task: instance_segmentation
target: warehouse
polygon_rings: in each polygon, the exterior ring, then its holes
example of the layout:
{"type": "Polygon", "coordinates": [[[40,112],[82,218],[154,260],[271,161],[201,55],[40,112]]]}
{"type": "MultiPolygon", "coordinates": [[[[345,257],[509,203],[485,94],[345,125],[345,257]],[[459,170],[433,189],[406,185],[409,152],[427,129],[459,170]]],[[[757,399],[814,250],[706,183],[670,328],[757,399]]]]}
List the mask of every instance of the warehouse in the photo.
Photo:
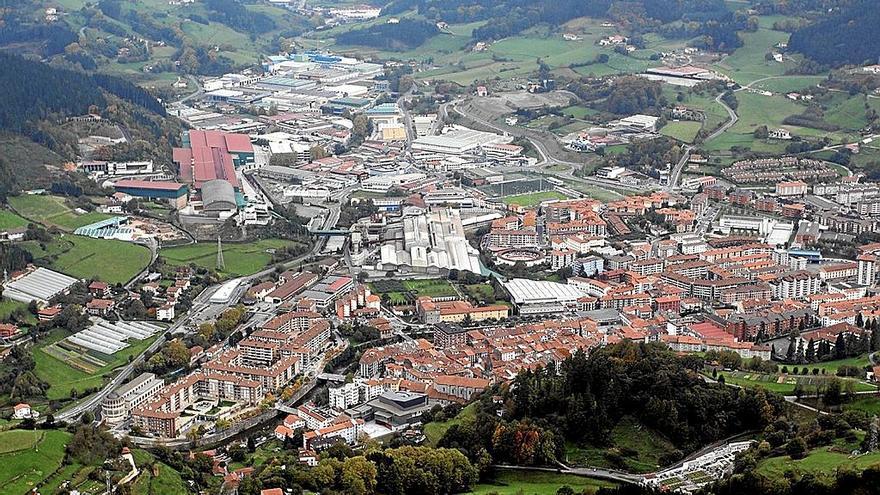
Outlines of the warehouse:
{"type": "Polygon", "coordinates": [[[233,186],[227,181],[218,179],[216,180],[208,181],[203,184],[201,192],[203,207],[203,211],[207,214],[222,216],[237,211],[236,195],[233,186]]]}
{"type": "Polygon", "coordinates": [[[513,279],[503,284],[506,291],[511,295],[511,299],[520,314],[528,314],[562,312],[568,309],[573,309],[576,305],[577,300],[587,294],[575,286],[546,281],[536,281],[524,279],[513,279]]]}
{"type": "Polygon", "coordinates": [[[412,147],[413,151],[422,151],[426,152],[459,155],[470,152],[475,153],[483,146],[494,144],[505,144],[510,142],[511,138],[492,133],[484,132],[462,127],[457,127],[443,135],[429,135],[420,137],[413,142],[412,147]]]}
{"type": "Polygon", "coordinates": [[[34,301],[40,304],[46,304],[55,297],[68,292],[71,286],[77,283],[78,279],[41,267],[39,267],[29,273],[13,280],[5,285],[2,296],[17,301],[27,303],[34,301]]]}
{"type": "Polygon", "coordinates": [[[124,193],[134,197],[166,202],[178,209],[186,206],[188,189],[186,184],[164,181],[126,180],[121,180],[113,184],[114,189],[118,192],[124,193]]]}

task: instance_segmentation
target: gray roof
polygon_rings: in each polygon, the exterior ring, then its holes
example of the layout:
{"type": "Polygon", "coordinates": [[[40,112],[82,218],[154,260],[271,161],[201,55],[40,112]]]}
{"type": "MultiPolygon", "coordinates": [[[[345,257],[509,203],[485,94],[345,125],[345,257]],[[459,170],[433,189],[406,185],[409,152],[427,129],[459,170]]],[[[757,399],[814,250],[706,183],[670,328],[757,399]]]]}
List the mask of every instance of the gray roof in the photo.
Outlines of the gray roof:
{"type": "Polygon", "coordinates": [[[237,208],[234,188],[228,181],[221,179],[216,179],[203,183],[201,193],[204,210],[227,210],[237,208]]]}

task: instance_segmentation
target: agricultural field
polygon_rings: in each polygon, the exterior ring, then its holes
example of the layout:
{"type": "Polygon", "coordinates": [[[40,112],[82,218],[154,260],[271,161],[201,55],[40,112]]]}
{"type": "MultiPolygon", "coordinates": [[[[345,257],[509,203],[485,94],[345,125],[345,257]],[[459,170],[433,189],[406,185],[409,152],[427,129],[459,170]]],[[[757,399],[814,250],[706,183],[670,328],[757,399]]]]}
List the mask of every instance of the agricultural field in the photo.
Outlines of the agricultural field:
{"type": "Polygon", "coordinates": [[[150,262],[150,252],[146,247],[128,242],[98,239],[72,235],[65,235],[55,239],[50,243],[42,245],[35,241],[26,241],[20,245],[32,253],[35,260],[40,260],[50,268],[77,278],[86,279],[94,278],[113,284],[127,282],[145,268],[150,262]]]}
{"type": "Polygon", "coordinates": [[[91,351],[79,353],[60,348],[57,344],[67,334],[55,333],[47,343],[33,350],[36,375],[50,385],[46,395],[49,400],[58,400],[70,398],[72,390],[76,390],[78,395],[90,388],[101,387],[105,377],[109,375],[118,367],[128,363],[130,358],[143,352],[158,337],[156,336],[140,341],[132,341],[128,347],[110,356],[91,351]]]}
{"type": "Polygon", "coordinates": [[[510,471],[502,470],[497,473],[492,481],[476,485],[471,493],[473,495],[486,495],[490,494],[505,495],[516,495],[520,494],[537,495],[555,495],[561,486],[567,486],[573,489],[575,493],[595,493],[599,488],[615,486],[612,483],[596,479],[579,476],[540,471],[510,471]]]}
{"type": "Polygon", "coordinates": [[[53,430],[42,430],[34,432],[26,432],[36,436],[30,437],[23,437],[21,432],[14,430],[0,432],[0,443],[3,447],[4,452],[0,454],[0,484],[3,488],[3,493],[19,494],[28,492],[38,484],[46,479],[61,466],[65,455],[65,446],[71,436],[68,432],[53,430]]]}
{"type": "Polygon", "coordinates": [[[876,396],[860,396],[854,400],[843,405],[843,409],[846,411],[852,410],[865,412],[871,415],[880,415],[880,397],[876,396]]]}
{"type": "MultiPolygon", "coordinates": [[[[229,277],[250,275],[266,268],[272,263],[275,250],[291,246],[292,242],[280,239],[267,239],[246,243],[228,243],[223,245],[223,254],[225,269],[220,271],[220,274],[229,277]]],[[[185,266],[193,264],[200,267],[212,270],[216,269],[217,249],[217,244],[210,242],[201,242],[199,243],[162,249],[160,255],[169,264],[175,266],[185,266]]]]}
{"type": "Polygon", "coordinates": [[[715,64],[715,68],[728,76],[741,85],[745,85],[764,78],[783,75],[785,71],[795,65],[795,60],[790,60],[783,63],[765,60],[765,54],[779,43],[787,42],[789,37],[788,33],[773,30],[772,25],[776,21],[784,18],[780,16],[760,16],[759,20],[760,26],[756,32],[740,32],[744,44],[733,53],[715,64]]]}
{"type": "Polygon", "coordinates": [[[545,201],[569,199],[566,195],[565,195],[556,191],[544,191],[508,196],[503,197],[504,204],[525,207],[529,207],[536,206],[545,201]]]}
{"type": "Polygon", "coordinates": [[[566,446],[566,465],[581,466],[620,468],[637,473],[651,472],[659,468],[661,456],[675,449],[674,445],[660,433],[646,427],[633,418],[624,416],[611,431],[611,446],[580,446],[569,443],[566,446]]]}

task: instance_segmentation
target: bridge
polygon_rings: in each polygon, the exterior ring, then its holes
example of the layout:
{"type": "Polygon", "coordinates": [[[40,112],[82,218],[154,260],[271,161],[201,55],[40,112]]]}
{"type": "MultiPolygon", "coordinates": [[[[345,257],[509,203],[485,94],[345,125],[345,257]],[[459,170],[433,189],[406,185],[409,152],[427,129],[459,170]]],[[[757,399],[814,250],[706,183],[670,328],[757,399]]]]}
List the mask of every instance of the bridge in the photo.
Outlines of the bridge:
{"type": "Polygon", "coordinates": [[[321,373],[317,375],[317,380],[323,380],[332,382],[343,383],[346,378],[344,375],[329,373],[321,373]]]}
{"type": "Polygon", "coordinates": [[[335,236],[348,236],[351,232],[348,230],[310,230],[309,232],[314,235],[319,236],[324,236],[328,237],[335,236]]]}

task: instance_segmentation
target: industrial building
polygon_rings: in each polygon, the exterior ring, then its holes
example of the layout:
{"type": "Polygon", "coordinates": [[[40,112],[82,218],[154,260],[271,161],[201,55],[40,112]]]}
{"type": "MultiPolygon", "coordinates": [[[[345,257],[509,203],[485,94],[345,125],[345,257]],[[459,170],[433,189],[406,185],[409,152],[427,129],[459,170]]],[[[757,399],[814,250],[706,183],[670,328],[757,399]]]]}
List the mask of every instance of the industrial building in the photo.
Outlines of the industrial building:
{"type": "Polygon", "coordinates": [[[460,215],[458,210],[446,208],[415,216],[405,217],[402,222],[402,233],[398,229],[390,233],[389,240],[380,248],[380,259],[376,266],[380,270],[396,270],[429,273],[438,273],[452,269],[481,273],[478,251],[470,245],[466,238],[460,215]]]}
{"type": "Polygon", "coordinates": [[[412,143],[412,150],[435,153],[459,155],[469,152],[477,152],[483,145],[506,144],[511,142],[512,138],[486,132],[456,126],[453,130],[441,135],[428,135],[420,137],[412,143]]]}
{"type": "Polygon", "coordinates": [[[536,281],[524,279],[512,279],[502,285],[510,295],[512,301],[520,314],[532,314],[562,312],[575,307],[578,299],[587,294],[574,285],[545,281],[536,281]]]}
{"type": "Polygon", "coordinates": [[[165,202],[177,208],[181,208],[187,205],[188,186],[185,184],[174,182],[165,181],[125,180],[117,181],[113,186],[116,191],[127,194],[134,197],[165,202]]]}
{"type": "Polygon", "coordinates": [[[68,292],[71,286],[77,283],[78,279],[41,267],[39,267],[32,271],[7,283],[4,288],[3,297],[21,302],[28,303],[35,301],[40,304],[46,304],[55,297],[68,292]]]}

